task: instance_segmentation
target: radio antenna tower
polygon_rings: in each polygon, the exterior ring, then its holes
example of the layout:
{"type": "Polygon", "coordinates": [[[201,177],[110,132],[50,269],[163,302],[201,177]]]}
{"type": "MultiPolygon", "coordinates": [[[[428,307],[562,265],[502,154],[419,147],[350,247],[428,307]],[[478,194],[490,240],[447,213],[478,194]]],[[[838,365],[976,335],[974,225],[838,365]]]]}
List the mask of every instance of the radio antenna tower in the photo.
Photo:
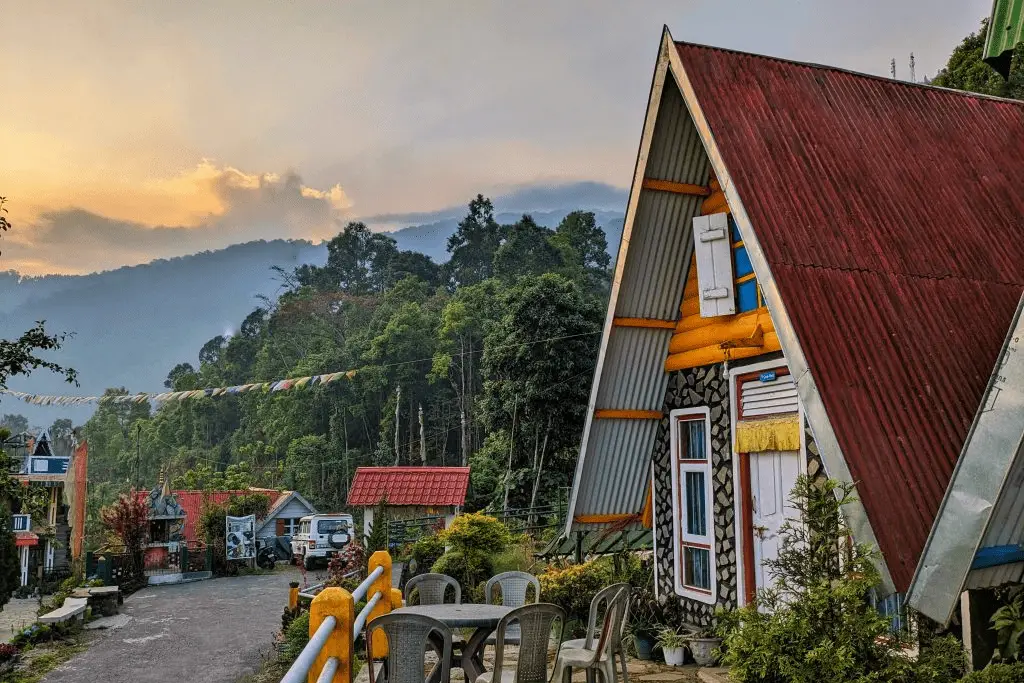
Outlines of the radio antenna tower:
{"type": "Polygon", "coordinates": [[[910,69],[910,80],[912,83],[916,83],[915,74],[915,61],[914,54],[910,53],[909,67],[910,69]]]}
{"type": "Polygon", "coordinates": [[[894,80],[896,77],[896,63],[895,58],[892,58],[891,61],[890,66],[890,70],[891,76],[894,80]]]}

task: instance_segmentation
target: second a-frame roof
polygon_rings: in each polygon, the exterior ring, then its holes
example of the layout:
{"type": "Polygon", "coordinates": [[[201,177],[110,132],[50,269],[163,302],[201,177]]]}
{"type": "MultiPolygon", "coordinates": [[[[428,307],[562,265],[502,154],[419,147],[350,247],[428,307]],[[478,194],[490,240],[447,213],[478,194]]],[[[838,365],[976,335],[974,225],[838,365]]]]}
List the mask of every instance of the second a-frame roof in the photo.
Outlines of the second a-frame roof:
{"type": "Polygon", "coordinates": [[[677,42],[671,65],[736,218],[830,473],[853,480],[895,589],[906,591],[1024,287],[1024,104],[900,82],[835,69],[677,42]]]}

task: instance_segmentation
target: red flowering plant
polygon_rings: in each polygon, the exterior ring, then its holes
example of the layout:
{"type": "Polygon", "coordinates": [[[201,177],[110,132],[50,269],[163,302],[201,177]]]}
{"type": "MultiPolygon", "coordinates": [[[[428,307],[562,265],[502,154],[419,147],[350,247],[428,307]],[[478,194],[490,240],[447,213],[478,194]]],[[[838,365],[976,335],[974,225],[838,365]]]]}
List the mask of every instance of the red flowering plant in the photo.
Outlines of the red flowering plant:
{"type": "Polygon", "coordinates": [[[326,586],[342,586],[348,581],[354,578],[358,584],[359,578],[364,574],[366,566],[366,552],[364,547],[354,539],[328,563],[328,578],[326,582],[326,586]],[[351,577],[347,576],[352,573],[351,577]]]}

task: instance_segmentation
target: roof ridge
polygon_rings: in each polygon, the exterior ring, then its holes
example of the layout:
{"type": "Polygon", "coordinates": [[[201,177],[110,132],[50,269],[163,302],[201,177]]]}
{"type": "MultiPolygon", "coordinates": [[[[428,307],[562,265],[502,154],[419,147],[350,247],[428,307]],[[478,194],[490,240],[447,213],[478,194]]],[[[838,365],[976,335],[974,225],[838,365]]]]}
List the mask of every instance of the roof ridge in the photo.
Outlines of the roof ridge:
{"type": "Polygon", "coordinates": [[[1011,98],[996,96],[923,83],[911,82],[859,71],[838,66],[762,54],[737,49],[672,39],[676,47],[684,46],[724,52],[810,68],[831,71],[884,82],[889,84],[907,87],[914,87],[933,91],[950,93],[973,99],[979,99],[990,100],[1012,104],[1024,108],[1024,101],[1011,98]]]}

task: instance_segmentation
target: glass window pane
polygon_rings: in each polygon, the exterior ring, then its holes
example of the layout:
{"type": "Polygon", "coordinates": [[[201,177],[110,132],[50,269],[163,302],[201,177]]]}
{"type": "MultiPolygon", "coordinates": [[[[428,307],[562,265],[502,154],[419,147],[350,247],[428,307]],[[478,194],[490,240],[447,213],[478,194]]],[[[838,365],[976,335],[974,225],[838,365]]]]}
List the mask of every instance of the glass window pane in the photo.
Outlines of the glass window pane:
{"type": "Polygon", "coordinates": [[[705,421],[701,420],[684,420],[679,422],[679,439],[680,449],[679,458],[683,460],[707,460],[706,449],[706,438],[705,421]]]}
{"type": "Polygon", "coordinates": [[[707,590],[711,590],[711,579],[709,550],[696,547],[684,546],[684,585],[707,590]]]}
{"type": "Polygon", "coordinates": [[[705,498],[705,473],[688,471],[685,475],[685,493],[686,527],[687,533],[694,536],[707,536],[707,502],[705,498]]]}
{"type": "Polygon", "coordinates": [[[737,279],[755,272],[754,271],[745,247],[738,247],[733,249],[734,259],[734,277],[737,279]]]}
{"type": "Polygon", "coordinates": [[[757,283],[756,278],[740,283],[736,286],[737,306],[737,312],[741,313],[754,310],[758,307],[758,298],[757,283]]]}

